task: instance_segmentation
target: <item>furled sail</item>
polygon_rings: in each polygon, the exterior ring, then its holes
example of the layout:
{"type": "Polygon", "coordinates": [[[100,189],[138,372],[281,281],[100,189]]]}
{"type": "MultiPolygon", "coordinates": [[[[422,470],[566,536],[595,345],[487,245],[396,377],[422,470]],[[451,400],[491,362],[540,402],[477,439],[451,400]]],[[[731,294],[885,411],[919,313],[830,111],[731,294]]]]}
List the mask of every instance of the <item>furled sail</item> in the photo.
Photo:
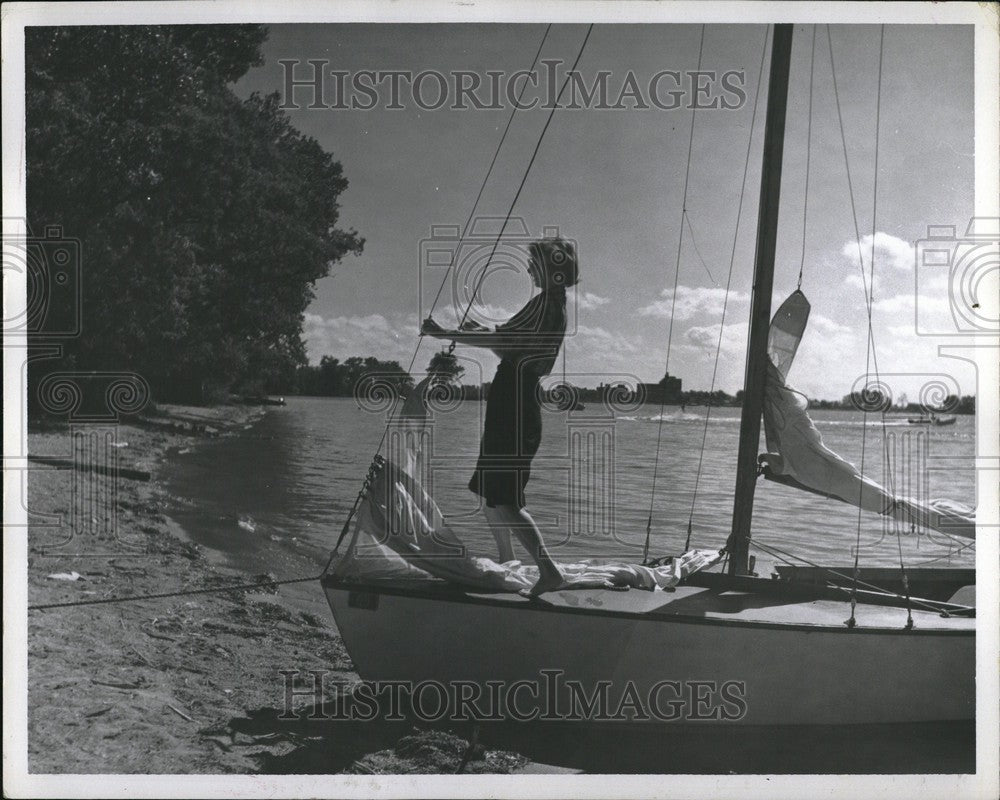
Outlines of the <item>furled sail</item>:
{"type": "Polygon", "coordinates": [[[807,402],[803,396],[787,385],[786,379],[807,324],[810,305],[804,294],[797,289],[779,308],[771,322],[768,344],[769,361],[763,415],[768,453],[760,456],[765,478],[829,497],[912,524],[967,538],[975,538],[975,509],[947,500],[931,500],[925,503],[909,497],[895,496],[879,484],[862,475],[856,467],[825,446],[819,432],[806,412],[807,402]]]}
{"type": "MultiPolygon", "coordinates": [[[[344,580],[385,581],[391,583],[407,583],[441,579],[468,589],[489,592],[517,592],[531,588],[538,579],[538,568],[515,561],[500,564],[490,559],[472,555],[444,519],[436,502],[425,488],[428,478],[426,438],[427,399],[437,388],[433,378],[427,378],[411,390],[390,430],[389,460],[377,459],[370,472],[365,493],[354,521],[348,546],[334,567],[334,575],[344,580]]],[[[564,575],[573,579],[573,588],[599,588],[610,584],[655,591],[675,586],[687,575],[715,564],[722,558],[718,550],[693,550],[654,566],[619,563],[605,564],[589,561],[557,564],[564,575]]]]}

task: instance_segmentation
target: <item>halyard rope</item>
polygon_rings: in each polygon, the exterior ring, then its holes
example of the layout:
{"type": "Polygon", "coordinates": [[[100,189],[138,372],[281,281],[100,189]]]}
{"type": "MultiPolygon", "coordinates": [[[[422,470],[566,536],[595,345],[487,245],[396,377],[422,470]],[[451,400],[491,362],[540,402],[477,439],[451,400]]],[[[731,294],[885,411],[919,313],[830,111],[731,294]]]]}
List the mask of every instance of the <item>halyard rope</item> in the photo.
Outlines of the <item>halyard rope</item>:
{"type": "Polygon", "coordinates": [[[767,29],[765,33],[752,115],[740,195],[730,260],[715,357],[711,381],[697,469],[690,510],[684,552],[689,549],[693,524],[693,518],[703,466],[703,461],[712,406],[711,399],[715,387],[721,354],[721,347],[735,260],[736,251],[746,187],[753,137],[753,132],[757,114],[763,70],[767,49],[767,29]]]}
{"type": "MultiPolygon", "coordinates": [[[[683,244],[689,181],[697,107],[692,108],[691,124],[689,138],[682,198],[682,208],[679,227],[679,235],[675,261],[674,278],[666,354],[663,383],[661,392],[658,418],[656,448],[644,547],[643,552],[643,564],[648,560],[654,504],[658,473],[658,466],[661,447],[663,419],[667,387],[666,378],[669,368],[672,336],[677,294],[681,253],[683,244]]],[[[706,26],[702,24],[698,56],[698,71],[701,71],[706,26]]]]}

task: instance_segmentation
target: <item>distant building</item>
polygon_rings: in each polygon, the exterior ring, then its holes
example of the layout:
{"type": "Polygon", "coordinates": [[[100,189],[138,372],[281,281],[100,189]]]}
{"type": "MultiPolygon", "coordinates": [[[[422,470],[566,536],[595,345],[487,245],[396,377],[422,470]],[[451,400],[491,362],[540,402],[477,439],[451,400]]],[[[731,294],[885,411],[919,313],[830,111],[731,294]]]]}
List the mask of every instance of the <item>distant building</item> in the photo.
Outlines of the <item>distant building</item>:
{"type": "MultiPolygon", "coordinates": [[[[667,404],[677,404],[681,403],[682,382],[680,378],[670,376],[668,372],[658,383],[640,383],[634,391],[642,394],[644,403],[667,404]]],[[[634,395],[633,389],[624,383],[605,384],[601,383],[596,391],[601,400],[613,398],[619,403],[634,395]]]]}
{"type": "Polygon", "coordinates": [[[658,383],[639,383],[639,389],[643,394],[646,403],[661,404],[677,404],[681,403],[682,382],[680,378],[671,376],[668,371],[658,383]]]}

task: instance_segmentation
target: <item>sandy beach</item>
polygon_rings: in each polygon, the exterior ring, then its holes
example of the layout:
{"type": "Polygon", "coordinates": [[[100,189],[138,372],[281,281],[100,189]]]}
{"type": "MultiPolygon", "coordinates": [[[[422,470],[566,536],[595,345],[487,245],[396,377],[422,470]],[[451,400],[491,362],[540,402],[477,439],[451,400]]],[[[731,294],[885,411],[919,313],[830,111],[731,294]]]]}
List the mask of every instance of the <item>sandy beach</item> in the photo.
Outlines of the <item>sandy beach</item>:
{"type": "MultiPolygon", "coordinates": [[[[358,679],[331,619],[299,611],[283,602],[280,586],[29,611],[28,767],[32,773],[445,773],[457,771],[467,748],[466,731],[416,729],[411,724],[308,719],[314,704],[336,702],[358,679]],[[323,697],[309,696],[311,670],[324,671],[323,697]],[[284,713],[286,689],[292,688],[294,714],[284,713]],[[296,669],[300,675],[288,679],[280,673],[296,669]]],[[[116,493],[110,476],[90,473],[80,481],[80,471],[35,464],[29,478],[29,605],[37,605],[188,591],[268,581],[221,565],[185,535],[166,513],[169,504],[157,475],[171,449],[192,448],[211,437],[242,430],[265,412],[254,406],[224,406],[210,408],[160,407],[158,415],[115,426],[119,475],[116,493]],[[94,495],[81,507],[80,486],[94,495]],[[121,477],[147,472],[149,481],[121,477]]],[[[34,456],[62,456],[73,451],[68,427],[29,432],[29,452],[34,456]]],[[[464,765],[465,772],[509,772],[522,768],[528,760],[512,753],[486,750],[464,765]]]]}

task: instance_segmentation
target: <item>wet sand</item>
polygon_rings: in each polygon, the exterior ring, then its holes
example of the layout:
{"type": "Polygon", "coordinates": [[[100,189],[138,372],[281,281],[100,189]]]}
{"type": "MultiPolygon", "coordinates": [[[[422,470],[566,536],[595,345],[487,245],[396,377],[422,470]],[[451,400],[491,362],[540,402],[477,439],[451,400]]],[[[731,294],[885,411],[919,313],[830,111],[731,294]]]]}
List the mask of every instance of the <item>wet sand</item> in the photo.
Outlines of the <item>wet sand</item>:
{"type": "MultiPolygon", "coordinates": [[[[416,729],[410,724],[308,719],[317,703],[336,703],[358,679],[330,617],[311,614],[283,601],[281,587],[266,588],[29,611],[28,752],[31,773],[446,773],[458,770],[467,748],[468,731],[416,729]],[[313,670],[323,671],[322,697],[311,695],[313,670]],[[286,713],[285,692],[291,688],[293,714],[286,713]]],[[[157,475],[169,450],[197,447],[205,438],[242,430],[264,412],[256,407],[224,406],[209,408],[161,407],[162,417],[115,426],[116,447],[102,451],[116,456],[119,468],[152,474],[148,482],[35,464],[29,475],[29,605],[36,605],[193,590],[268,581],[227,567],[188,540],[167,515],[167,497],[157,475]],[[76,572],[80,578],[67,581],[49,576],[76,572]]],[[[69,428],[29,432],[29,453],[64,458],[73,451],[69,428]]],[[[525,757],[502,751],[485,749],[463,767],[466,772],[510,772],[526,765],[525,757]]]]}

